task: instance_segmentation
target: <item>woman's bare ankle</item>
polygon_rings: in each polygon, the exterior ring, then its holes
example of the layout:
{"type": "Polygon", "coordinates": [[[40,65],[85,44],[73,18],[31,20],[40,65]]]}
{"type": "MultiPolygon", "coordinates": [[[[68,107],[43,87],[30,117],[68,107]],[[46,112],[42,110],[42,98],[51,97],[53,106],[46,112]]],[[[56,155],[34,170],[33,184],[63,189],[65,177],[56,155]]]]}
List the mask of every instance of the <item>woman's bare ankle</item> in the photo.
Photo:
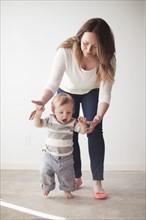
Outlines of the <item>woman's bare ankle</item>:
{"type": "Polygon", "coordinates": [[[75,181],[75,186],[77,190],[82,184],[83,183],[81,178],[76,178],[75,181]]]}
{"type": "Polygon", "coordinates": [[[94,192],[104,192],[104,189],[102,187],[102,182],[97,180],[94,180],[93,182],[93,186],[94,192]]]}

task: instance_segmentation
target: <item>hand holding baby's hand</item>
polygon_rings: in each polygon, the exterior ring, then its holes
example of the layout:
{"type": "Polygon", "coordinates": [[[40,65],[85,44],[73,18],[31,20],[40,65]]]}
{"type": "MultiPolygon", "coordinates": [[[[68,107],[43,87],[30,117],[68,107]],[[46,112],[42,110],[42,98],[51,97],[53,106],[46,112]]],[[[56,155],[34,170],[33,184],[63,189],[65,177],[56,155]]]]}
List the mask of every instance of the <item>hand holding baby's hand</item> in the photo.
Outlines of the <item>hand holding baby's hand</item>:
{"type": "Polygon", "coordinates": [[[95,126],[101,122],[102,118],[98,116],[95,116],[93,120],[91,121],[87,121],[88,126],[87,133],[90,133],[94,130],[95,126]]]}
{"type": "Polygon", "coordinates": [[[79,122],[83,123],[87,123],[87,119],[85,117],[81,116],[79,116],[78,119],[79,122]]]}
{"type": "Polygon", "coordinates": [[[33,119],[35,116],[37,111],[44,111],[45,110],[44,105],[42,101],[38,101],[32,100],[32,103],[36,104],[36,109],[35,110],[31,112],[31,114],[29,118],[29,120],[33,120],[33,119]]]}

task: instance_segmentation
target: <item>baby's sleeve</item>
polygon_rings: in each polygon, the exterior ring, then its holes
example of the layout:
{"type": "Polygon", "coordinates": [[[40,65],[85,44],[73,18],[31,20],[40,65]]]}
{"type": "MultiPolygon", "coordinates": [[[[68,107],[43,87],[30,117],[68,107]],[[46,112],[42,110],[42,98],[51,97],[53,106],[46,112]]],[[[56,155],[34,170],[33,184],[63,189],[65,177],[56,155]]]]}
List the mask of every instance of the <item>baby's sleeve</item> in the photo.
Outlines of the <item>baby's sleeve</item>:
{"type": "Polygon", "coordinates": [[[50,117],[45,117],[47,118],[43,118],[42,121],[42,127],[46,128],[47,127],[48,127],[50,117]]]}
{"type": "Polygon", "coordinates": [[[81,127],[81,125],[79,121],[75,120],[74,127],[74,131],[80,133],[81,127]]]}

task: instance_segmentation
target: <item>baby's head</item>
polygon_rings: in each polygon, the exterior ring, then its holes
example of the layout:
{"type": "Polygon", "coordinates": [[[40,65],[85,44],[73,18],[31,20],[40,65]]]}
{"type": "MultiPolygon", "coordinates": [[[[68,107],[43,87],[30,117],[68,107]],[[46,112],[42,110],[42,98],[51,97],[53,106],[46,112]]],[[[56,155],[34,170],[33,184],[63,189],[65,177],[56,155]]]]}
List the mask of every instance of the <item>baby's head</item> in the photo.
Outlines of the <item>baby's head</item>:
{"type": "Polygon", "coordinates": [[[74,101],[72,97],[68,94],[64,93],[60,93],[56,95],[53,98],[51,105],[51,109],[54,114],[59,122],[62,124],[65,124],[71,120],[72,116],[72,115],[74,112],[74,101]]]}

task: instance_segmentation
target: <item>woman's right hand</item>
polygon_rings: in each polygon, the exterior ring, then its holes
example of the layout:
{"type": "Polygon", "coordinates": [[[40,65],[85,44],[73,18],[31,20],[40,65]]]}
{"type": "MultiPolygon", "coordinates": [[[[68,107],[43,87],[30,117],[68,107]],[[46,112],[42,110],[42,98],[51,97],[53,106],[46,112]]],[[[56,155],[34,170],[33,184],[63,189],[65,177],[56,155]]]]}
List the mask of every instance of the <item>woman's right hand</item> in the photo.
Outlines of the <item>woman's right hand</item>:
{"type": "Polygon", "coordinates": [[[32,104],[33,102],[36,106],[36,109],[35,110],[31,112],[29,119],[29,120],[33,120],[34,116],[35,118],[36,110],[43,110],[44,111],[45,110],[44,105],[42,101],[38,101],[32,100],[32,104]]]}

